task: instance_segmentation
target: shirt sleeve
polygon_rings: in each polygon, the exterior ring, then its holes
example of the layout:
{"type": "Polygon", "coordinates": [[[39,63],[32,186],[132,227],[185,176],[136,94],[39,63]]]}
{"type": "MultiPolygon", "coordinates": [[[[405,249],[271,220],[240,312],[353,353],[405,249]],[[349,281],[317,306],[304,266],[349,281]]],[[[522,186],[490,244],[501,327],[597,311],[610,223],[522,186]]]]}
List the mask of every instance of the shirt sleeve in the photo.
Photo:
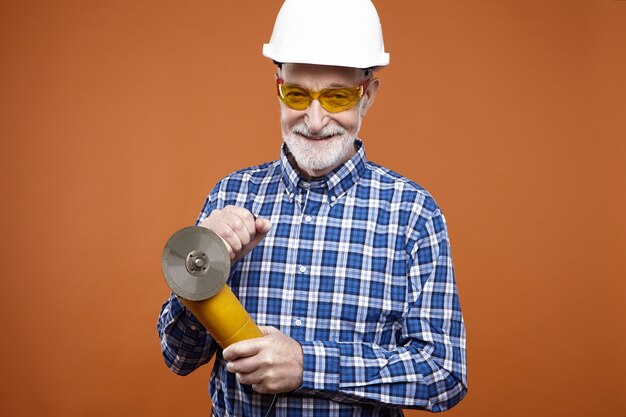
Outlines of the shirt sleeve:
{"type": "Polygon", "coordinates": [[[445,220],[438,208],[433,216],[426,221],[416,234],[416,238],[408,250],[409,259],[407,265],[408,275],[411,285],[410,297],[411,303],[399,330],[397,347],[390,349],[367,343],[349,343],[329,341],[309,341],[301,342],[304,355],[303,381],[299,391],[316,393],[339,401],[353,401],[384,404],[405,408],[416,408],[442,412],[454,406],[465,396],[467,390],[465,330],[456,287],[445,220]]]}
{"type": "Polygon", "coordinates": [[[199,321],[181,304],[176,295],[172,293],[169,298],[163,305],[157,323],[157,330],[160,338],[163,357],[168,368],[178,375],[187,375],[210,360],[215,352],[217,345],[199,321]]]}

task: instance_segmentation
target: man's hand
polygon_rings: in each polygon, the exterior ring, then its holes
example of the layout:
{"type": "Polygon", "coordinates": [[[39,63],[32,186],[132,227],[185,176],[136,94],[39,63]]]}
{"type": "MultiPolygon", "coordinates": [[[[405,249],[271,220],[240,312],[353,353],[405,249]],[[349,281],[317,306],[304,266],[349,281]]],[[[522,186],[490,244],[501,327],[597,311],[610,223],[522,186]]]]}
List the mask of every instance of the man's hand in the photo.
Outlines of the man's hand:
{"type": "Polygon", "coordinates": [[[268,220],[259,218],[255,219],[254,215],[245,208],[234,206],[227,206],[220,210],[215,210],[211,212],[209,216],[198,225],[210,229],[220,236],[227,245],[231,261],[236,261],[242,258],[256,246],[265,236],[271,228],[271,224],[268,220]]]}
{"type": "Polygon", "coordinates": [[[293,391],[301,385],[303,372],[303,353],[300,344],[274,327],[262,326],[261,330],[265,335],[264,337],[238,342],[226,348],[223,352],[224,359],[228,361],[227,370],[236,374],[238,382],[251,385],[256,392],[267,394],[273,394],[293,391]]]}

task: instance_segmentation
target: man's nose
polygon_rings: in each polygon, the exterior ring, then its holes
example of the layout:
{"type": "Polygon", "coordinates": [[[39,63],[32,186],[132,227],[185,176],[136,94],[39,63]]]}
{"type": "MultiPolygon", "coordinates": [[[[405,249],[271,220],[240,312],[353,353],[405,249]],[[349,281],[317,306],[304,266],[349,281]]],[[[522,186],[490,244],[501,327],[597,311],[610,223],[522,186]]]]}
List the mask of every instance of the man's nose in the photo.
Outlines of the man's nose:
{"type": "Polygon", "coordinates": [[[306,110],[305,117],[305,122],[307,126],[311,132],[316,133],[323,129],[327,125],[329,121],[329,116],[327,111],[323,109],[320,103],[317,99],[313,99],[306,110]]]}

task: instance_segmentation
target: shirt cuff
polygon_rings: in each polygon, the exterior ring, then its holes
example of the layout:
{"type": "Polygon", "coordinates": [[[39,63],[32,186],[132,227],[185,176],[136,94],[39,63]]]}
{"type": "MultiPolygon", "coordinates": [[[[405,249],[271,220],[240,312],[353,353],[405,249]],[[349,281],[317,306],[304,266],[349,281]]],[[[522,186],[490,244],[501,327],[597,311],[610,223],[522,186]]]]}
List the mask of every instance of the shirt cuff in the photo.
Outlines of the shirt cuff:
{"type": "Polygon", "coordinates": [[[180,318],[180,323],[184,325],[185,331],[185,335],[189,336],[192,335],[197,335],[202,332],[206,331],[203,325],[199,321],[182,303],[175,294],[172,293],[170,305],[170,312],[169,310],[170,320],[172,320],[182,314],[180,318]]]}
{"type": "Polygon", "coordinates": [[[303,390],[337,391],[339,387],[340,373],[340,350],[337,342],[325,341],[308,341],[301,343],[303,354],[303,379],[300,389],[303,390]]]}

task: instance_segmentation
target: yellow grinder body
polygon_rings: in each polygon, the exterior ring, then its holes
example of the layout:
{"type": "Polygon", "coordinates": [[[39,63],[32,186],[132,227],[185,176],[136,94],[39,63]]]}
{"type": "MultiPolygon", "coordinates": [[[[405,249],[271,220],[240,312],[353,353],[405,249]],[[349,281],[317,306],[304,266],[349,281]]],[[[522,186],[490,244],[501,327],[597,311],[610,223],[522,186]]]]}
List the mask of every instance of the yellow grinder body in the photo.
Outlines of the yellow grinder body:
{"type": "Polygon", "coordinates": [[[226,245],[218,235],[206,228],[193,226],[181,229],[172,235],[165,246],[162,257],[162,269],[165,280],[176,295],[205,328],[217,343],[223,348],[239,341],[264,336],[243,306],[226,283],[230,270],[230,259],[226,245]]]}

